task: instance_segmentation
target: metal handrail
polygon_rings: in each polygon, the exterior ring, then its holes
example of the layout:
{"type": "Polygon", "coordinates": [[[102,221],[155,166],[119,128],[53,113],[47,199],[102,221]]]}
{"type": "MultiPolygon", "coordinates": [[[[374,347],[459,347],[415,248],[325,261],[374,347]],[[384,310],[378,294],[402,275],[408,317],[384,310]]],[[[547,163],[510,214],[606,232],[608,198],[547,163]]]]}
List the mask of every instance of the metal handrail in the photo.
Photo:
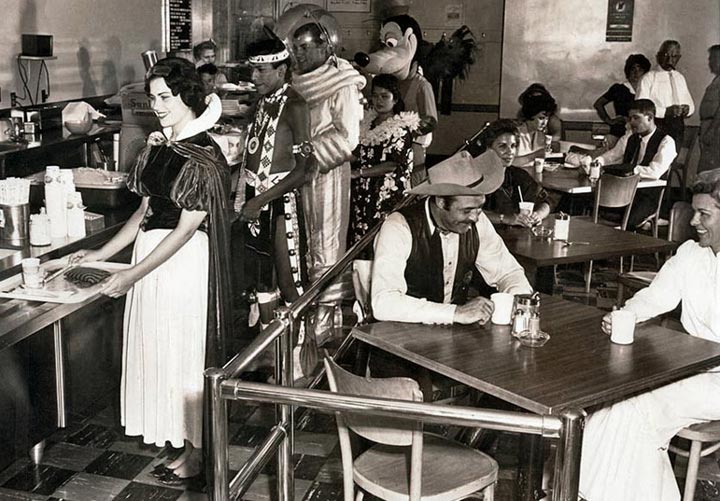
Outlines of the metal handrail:
{"type": "Polygon", "coordinates": [[[396,418],[398,417],[435,423],[471,427],[479,427],[501,431],[540,435],[546,438],[559,438],[562,425],[560,418],[527,413],[435,404],[385,398],[350,395],[320,390],[309,390],[236,380],[226,380],[221,385],[222,398],[238,400],[247,400],[265,403],[285,404],[306,407],[327,412],[337,411],[396,418]]]}

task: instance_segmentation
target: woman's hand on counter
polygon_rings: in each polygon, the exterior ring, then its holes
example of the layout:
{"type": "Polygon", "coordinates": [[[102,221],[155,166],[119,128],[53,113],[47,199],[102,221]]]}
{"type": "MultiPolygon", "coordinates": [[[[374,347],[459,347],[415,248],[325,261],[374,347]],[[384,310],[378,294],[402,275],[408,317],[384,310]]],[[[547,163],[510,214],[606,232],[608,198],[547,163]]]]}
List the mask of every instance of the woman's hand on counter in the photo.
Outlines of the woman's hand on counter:
{"type": "Polygon", "coordinates": [[[112,298],[116,298],[125,295],[138,279],[135,274],[132,268],[114,273],[109,277],[101,291],[102,294],[112,298]]]}

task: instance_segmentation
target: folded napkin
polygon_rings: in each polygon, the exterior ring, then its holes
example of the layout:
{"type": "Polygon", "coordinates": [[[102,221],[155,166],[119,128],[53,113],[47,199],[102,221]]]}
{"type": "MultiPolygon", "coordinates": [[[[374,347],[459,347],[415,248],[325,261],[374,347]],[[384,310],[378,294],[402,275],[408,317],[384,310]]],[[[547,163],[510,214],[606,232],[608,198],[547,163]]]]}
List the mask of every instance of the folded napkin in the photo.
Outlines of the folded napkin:
{"type": "Polygon", "coordinates": [[[62,118],[63,122],[68,121],[84,121],[88,115],[90,119],[94,120],[100,117],[105,117],[105,115],[99,112],[92,106],[84,101],[72,102],[67,104],[62,111],[62,118]]]}

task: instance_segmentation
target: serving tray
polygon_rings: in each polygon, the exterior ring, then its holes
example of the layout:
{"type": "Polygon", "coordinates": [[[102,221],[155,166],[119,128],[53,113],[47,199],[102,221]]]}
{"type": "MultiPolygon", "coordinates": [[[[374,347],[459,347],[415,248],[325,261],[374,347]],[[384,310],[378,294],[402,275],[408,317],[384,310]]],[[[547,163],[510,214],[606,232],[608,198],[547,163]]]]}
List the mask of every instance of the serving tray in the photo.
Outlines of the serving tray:
{"type": "MultiPolygon", "coordinates": [[[[68,304],[83,302],[98,295],[104,284],[103,282],[84,288],[79,287],[66,279],[63,274],[57,277],[40,289],[30,289],[22,287],[22,272],[0,282],[0,298],[68,304]]],[[[112,272],[128,269],[131,265],[125,263],[105,262],[82,263],[82,267],[92,267],[112,272]]]]}

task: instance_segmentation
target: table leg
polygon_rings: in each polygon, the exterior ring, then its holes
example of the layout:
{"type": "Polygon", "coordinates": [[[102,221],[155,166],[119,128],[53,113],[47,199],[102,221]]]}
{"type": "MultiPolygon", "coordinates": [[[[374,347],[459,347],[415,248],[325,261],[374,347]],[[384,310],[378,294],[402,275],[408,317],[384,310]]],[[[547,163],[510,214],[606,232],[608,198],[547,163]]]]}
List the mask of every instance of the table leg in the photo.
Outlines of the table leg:
{"type": "Polygon", "coordinates": [[[60,428],[66,428],[66,419],[65,382],[64,359],[63,337],[62,324],[60,319],[53,323],[54,345],[55,364],[56,386],[57,414],[57,426],[60,428]]]}
{"type": "Polygon", "coordinates": [[[544,494],[542,487],[543,457],[543,441],[542,437],[538,435],[522,434],[520,437],[520,454],[516,486],[515,500],[520,501],[536,501],[542,498],[544,494]]]}
{"type": "Polygon", "coordinates": [[[561,417],[563,424],[556,455],[553,492],[555,501],[577,501],[578,497],[581,453],[584,426],[586,414],[583,410],[570,409],[564,412],[561,417]]]}

